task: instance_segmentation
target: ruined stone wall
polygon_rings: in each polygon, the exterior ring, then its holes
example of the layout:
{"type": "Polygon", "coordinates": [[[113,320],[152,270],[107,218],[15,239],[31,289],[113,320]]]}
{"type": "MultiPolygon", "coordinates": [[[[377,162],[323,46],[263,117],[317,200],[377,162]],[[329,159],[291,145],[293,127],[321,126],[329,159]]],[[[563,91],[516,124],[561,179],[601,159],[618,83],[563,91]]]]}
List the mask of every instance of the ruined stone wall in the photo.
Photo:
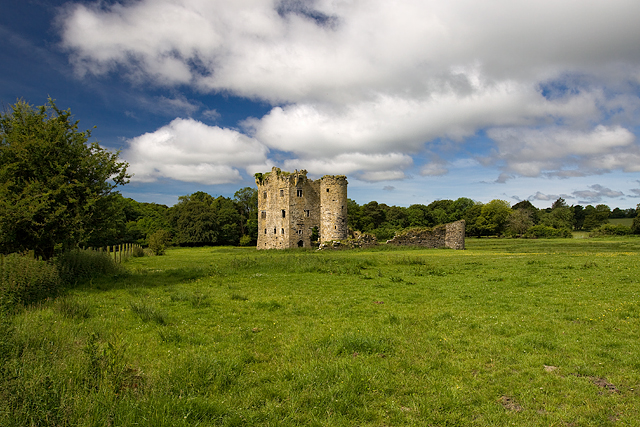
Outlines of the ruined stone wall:
{"type": "Polygon", "coordinates": [[[399,246],[417,246],[431,248],[441,248],[464,249],[465,229],[465,221],[461,220],[456,222],[437,226],[432,229],[424,229],[418,228],[405,230],[397,235],[386,243],[399,246]]]}
{"type": "Polygon", "coordinates": [[[460,220],[452,223],[446,224],[445,245],[444,247],[459,250],[465,250],[465,230],[466,224],[464,220],[460,220]]]}
{"type": "Polygon", "coordinates": [[[316,181],[306,178],[307,171],[284,172],[274,167],[271,172],[264,174],[256,174],[256,184],[258,188],[258,249],[281,249],[293,247],[311,247],[311,237],[314,227],[318,228],[322,240],[324,235],[331,239],[342,239],[347,237],[347,199],[346,192],[347,182],[345,176],[326,176],[316,181]]]}

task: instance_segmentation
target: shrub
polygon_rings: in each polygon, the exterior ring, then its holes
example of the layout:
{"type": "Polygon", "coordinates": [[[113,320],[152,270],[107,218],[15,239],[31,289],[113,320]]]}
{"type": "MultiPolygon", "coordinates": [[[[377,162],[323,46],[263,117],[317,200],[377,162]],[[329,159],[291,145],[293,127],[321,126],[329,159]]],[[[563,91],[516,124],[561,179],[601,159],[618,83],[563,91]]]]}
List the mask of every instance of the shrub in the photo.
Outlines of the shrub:
{"type": "MultiPolygon", "coordinates": [[[[633,220],[631,228],[631,232],[635,234],[640,234],[640,212],[633,220]]],[[[640,208],[638,208],[638,211],[640,211],[640,208]]]]}
{"type": "Polygon", "coordinates": [[[60,276],[56,267],[52,263],[35,259],[31,256],[23,254],[11,254],[4,257],[0,269],[0,307],[10,307],[19,304],[28,305],[46,298],[55,296],[59,292],[61,283],[60,276]]]}
{"type": "Polygon", "coordinates": [[[396,234],[396,228],[385,227],[383,228],[378,228],[371,231],[371,233],[375,235],[377,240],[380,241],[385,241],[393,238],[396,234]]]}
{"type": "Polygon", "coordinates": [[[164,255],[166,247],[170,241],[170,233],[162,229],[155,232],[149,236],[149,249],[156,255],[164,255]]]}
{"type": "Polygon", "coordinates": [[[144,250],[143,248],[139,246],[135,246],[133,249],[132,254],[133,257],[143,257],[144,255],[144,250]]]}
{"type": "Polygon", "coordinates": [[[59,272],[62,283],[66,285],[70,285],[102,275],[116,274],[120,272],[121,268],[107,253],[90,250],[83,250],[78,249],[62,253],[56,258],[55,263],[59,272]]]}
{"type": "Polygon", "coordinates": [[[564,228],[558,229],[551,227],[543,225],[536,225],[528,229],[523,237],[530,238],[571,238],[572,234],[570,230],[564,228]]]}
{"type": "Polygon", "coordinates": [[[629,235],[632,234],[631,228],[627,226],[620,224],[604,224],[599,227],[593,230],[589,235],[591,237],[606,236],[610,236],[614,235],[619,236],[629,235]]]}
{"type": "Polygon", "coordinates": [[[240,238],[239,243],[240,246],[250,246],[254,243],[252,238],[248,235],[245,235],[240,238]]]}

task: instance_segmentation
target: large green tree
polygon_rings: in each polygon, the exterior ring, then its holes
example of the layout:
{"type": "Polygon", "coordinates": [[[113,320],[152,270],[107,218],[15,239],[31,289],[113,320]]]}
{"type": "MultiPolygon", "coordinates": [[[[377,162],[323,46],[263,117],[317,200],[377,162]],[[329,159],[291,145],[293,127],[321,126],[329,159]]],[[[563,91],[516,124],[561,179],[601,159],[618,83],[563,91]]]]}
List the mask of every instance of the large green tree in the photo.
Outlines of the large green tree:
{"type": "Polygon", "coordinates": [[[563,198],[558,198],[553,204],[549,211],[544,211],[540,213],[540,224],[557,229],[566,229],[571,230],[574,226],[574,209],[568,206],[563,198]]]}
{"type": "Polygon", "coordinates": [[[594,208],[590,206],[586,207],[592,209],[585,209],[585,213],[586,213],[583,227],[586,231],[590,231],[604,224],[608,223],[608,220],[611,213],[609,206],[603,204],[599,204],[594,208]]]}
{"type": "Polygon", "coordinates": [[[503,200],[495,199],[486,204],[482,205],[480,216],[477,218],[475,226],[479,235],[499,235],[504,232],[508,218],[512,210],[509,203],[503,200]]]}
{"type": "Polygon", "coordinates": [[[182,246],[192,246],[213,245],[218,241],[219,229],[217,214],[212,204],[215,199],[207,193],[199,191],[190,195],[179,197],[179,202],[168,210],[168,218],[171,226],[175,233],[175,242],[182,246]]]}
{"type": "Polygon", "coordinates": [[[89,143],[91,130],[80,131],[69,110],[60,110],[50,98],[46,105],[35,107],[24,101],[20,100],[0,114],[0,251],[6,253],[33,249],[37,255],[49,258],[58,250],[68,249],[88,240],[110,227],[116,218],[111,211],[121,209],[113,203],[116,196],[115,188],[128,182],[127,163],[118,160],[118,152],[111,152],[95,142],[89,143]]]}

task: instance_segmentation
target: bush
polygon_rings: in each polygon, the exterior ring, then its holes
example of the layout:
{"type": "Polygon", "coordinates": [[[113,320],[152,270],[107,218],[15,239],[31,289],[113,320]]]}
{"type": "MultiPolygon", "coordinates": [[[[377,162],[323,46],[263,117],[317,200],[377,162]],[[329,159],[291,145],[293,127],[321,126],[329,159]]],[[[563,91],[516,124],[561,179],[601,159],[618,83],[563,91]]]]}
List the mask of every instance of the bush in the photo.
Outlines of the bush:
{"type": "Polygon", "coordinates": [[[133,249],[132,254],[133,257],[144,257],[144,250],[143,248],[139,246],[135,246],[133,249]]]}
{"type": "Polygon", "coordinates": [[[149,238],[149,249],[156,255],[164,255],[166,247],[170,241],[170,233],[162,229],[160,229],[153,233],[149,238]]]}
{"type": "Polygon", "coordinates": [[[385,228],[378,228],[371,231],[370,233],[375,235],[377,240],[380,241],[385,241],[393,238],[396,234],[397,229],[388,227],[383,227],[385,228]]]}
{"type": "Polygon", "coordinates": [[[34,259],[32,256],[23,254],[11,254],[4,257],[0,269],[0,309],[3,307],[10,307],[21,304],[26,305],[31,304],[46,298],[55,296],[60,290],[61,280],[56,266],[49,262],[34,259]]]}
{"type": "Polygon", "coordinates": [[[55,263],[59,272],[60,278],[63,284],[70,285],[102,275],[116,274],[121,272],[121,268],[107,253],[90,250],[83,250],[77,249],[71,251],[65,252],[56,258],[55,263]]]}
{"type": "Polygon", "coordinates": [[[248,235],[245,235],[240,238],[239,243],[240,246],[251,246],[254,244],[255,244],[252,238],[248,235]]]}
{"type": "Polygon", "coordinates": [[[621,236],[628,235],[632,234],[631,228],[627,226],[620,224],[604,224],[599,227],[593,230],[589,235],[590,237],[607,236],[621,236]]]}
{"type": "Polygon", "coordinates": [[[564,228],[558,229],[551,227],[543,225],[538,225],[528,228],[524,236],[526,238],[571,238],[572,234],[570,230],[564,228]]]}

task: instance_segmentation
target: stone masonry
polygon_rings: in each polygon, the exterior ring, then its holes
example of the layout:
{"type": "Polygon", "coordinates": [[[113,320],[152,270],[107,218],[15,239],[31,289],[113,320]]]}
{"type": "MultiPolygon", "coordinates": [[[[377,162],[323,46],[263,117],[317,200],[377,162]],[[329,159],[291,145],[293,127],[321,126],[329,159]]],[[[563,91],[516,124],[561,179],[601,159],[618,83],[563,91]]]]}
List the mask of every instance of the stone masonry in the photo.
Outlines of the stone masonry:
{"type": "Polygon", "coordinates": [[[423,229],[419,228],[404,230],[386,243],[398,246],[416,246],[432,248],[440,248],[465,249],[465,220],[450,223],[437,226],[432,229],[423,229]]]}
{"type": "Polygon", "coordinates": [[[307,179],[307,171],[284,172],[273,166],[272,171],[264,174],[259,173],[255,175],[258,192],[258,232],[257,249],[282,249],[296,247],[311,247],[311,238],[314,228],[319,232],[319,242],[345,239],[347,235],[347,178],[341,175],[335,176],[326,175],[317,180],[307,179]]]}

